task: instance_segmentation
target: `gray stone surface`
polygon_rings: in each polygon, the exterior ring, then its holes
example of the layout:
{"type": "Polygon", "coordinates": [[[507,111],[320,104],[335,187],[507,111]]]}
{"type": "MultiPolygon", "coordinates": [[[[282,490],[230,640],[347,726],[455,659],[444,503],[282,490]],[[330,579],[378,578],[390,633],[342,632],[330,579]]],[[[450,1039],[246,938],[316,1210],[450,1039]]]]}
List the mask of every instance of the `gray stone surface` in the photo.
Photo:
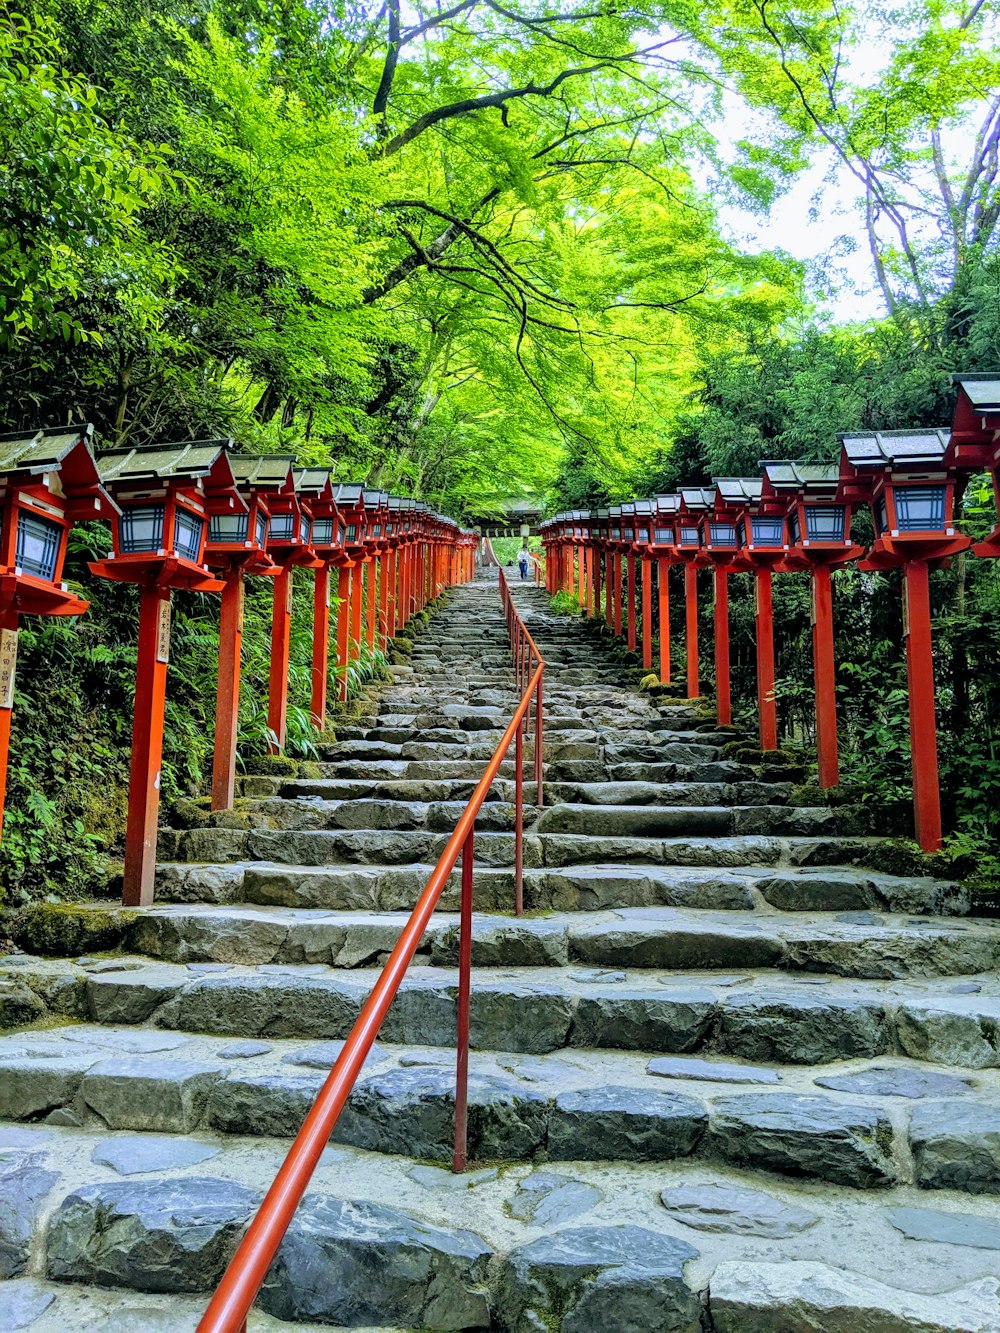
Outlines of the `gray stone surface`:
{"type": "Polygon", "coordinates": [[[98,1115],[109,1128],[187,1133],[202,1121],[212,1086],[221,1076],[221,1070],[214,1065],[188,1060],[119,1059],[102,1061],[89,1069],[83,1080],[81,1094],[88,1107],[98,1115]]]}
{"type": "Polygon", "coordinates": [[[253,1191],[226,1180],[203,1177],[86,1185],[68,1196],[52,1216],[47,1231],[47,1274],[51,1278],[152,1291],[204,1291],[216,1285],[261,1197],[253,1191]]]}
{"type": "Polygon", "coordinates": [[[890,1029],[882,1006],[848,996],[827,997],[796,991],[783,990],[770,993],[751,992],[731,995],[720,1011],[719,1045],[723,1052],[760,1063],[821,1064],[849,1058],[877,1056],[890,1048],[890,1029]]]}
{"type": "Polygon", "coordinates": [[[675,1056],[654,1058],[647,1065],[647,1074],[665,1078],[692,1079],[698,1081],[735,1084],[779,1084],[782,1076],[774,1069],[675,1056]]]}
{"type": "Polygon", "coordinates": [[[669,1216],[689,1227],[704,1232],[755,1236],[771,1239],[785,1239],[807,1230],[819,1221],[819,1215],[806,1209],[790,1205],[765,1192],[718,1183],[706,1182],[700,1184],[669,1187],[661,1192],[660,1199],[669,1216]]]}
{"type": "MultiPolygon", "coordinates": [[[[334,1132],[334,1140],[359,1147],[435,1160],[451,1160],[454,1135],[454,1070],[427,1068],[397,1069],[363,1079],[356,1086],[334,1132]]],[[[523,1160],[532,1157],[544,1144],[550,1116],[549,1099],[518,1081],[498,1076],[472,1073],[468,1084],[468,1152],[471,1160],[523,1160]]]]}
{"type": "Polygon", "coordinates": [[[958,1189],[973,1194],[1000,1194],[1000,1105],[981,1101],[922,1102],[910,1114],[909,1135],[917,1183],[926,1188],[958,1189]]]}
{"type": "Polygon", "coordinates": [[[916,1208],[895,1208],[887,1211],[886,1215],[891,1225],[909,1239],[991,1250],[1000,1250],[1000,1220],[975,1215],[916,1208]]]}
{"type": "Polygon", "coordinates": [[[716,1001],[711,992],[680,989],[669,995],[661,991],[629,989],[605,994],[585,994],[579,999],[570,1040],[574,1046],[607,1047],[672,1052],[685,1052],[697,1049],[706,1036],[716,1012],[716,1001]]]}
{"type": "MultiPolygon", "coordinates": [[[[282,1057],[282,1063],[330,1072],[340,1055],[345,1043],[340,1041],[316,1044],[293,1051],[282,1057]]],[[[386,1058],[384,1050],[376,1042],[369,1051],[364,1062],[364,1068],[370,1068],[386,1058]]]]}
{"type": "Polygon", "coordinates": [[[812,1177],[858,1188],[886,1187],[896,1179],[896,1168],[892,1158],[892,1128],[888,1119],[877,1107],[839,1103],[827,1098],[798,1095],[761,1093],[718,1100],[712,1107],[708,1146],[726,1160],[741,1166],[753,1166],[790,1175],[812,1177]]]}
{"type": "Polygon", "coordinates": [[[696,1249],[685,1242],[631,1225],[562,1229],[510,1251],[501,1264],[496,1310],[502,1327],[516,1333],[535,1333],[557,1327],[565,1333],[595,1333],[599,1330],[655,1330],[659,1333],[697,1333],[700,1326],[701,1301],[685,1281],[685,1265],[699,1255],[696,1249]]]}
{"type": "Polygon", "coordinates": [[[817,1085],[835,1090],[861,1095],[897,1097],[912,1099],[961,1095],[972,1092],[972,1085],[968,1080],[931,1070],[886,1066],[876,1066],[853,1074],[817,1076],[814,1081],[817,1085]]]}
{"type": "Polygon", "coordinates": [[[704,1106],[693,1098],[666,1091],[611,1086],[565,1092],[556,1097],[550,1120],[547,1146],[550,1159],[558,1160],[668,1160],[689,1155],[696,1147],[706,1127],[707,1117],[704,1106]]]}
{"type": "Polygon", "coordinates": [[[82,1081],[84,1073],[93,1060],[74,1052],[65,1058],[40,1059],[14,1058],[5,1060],[0,1075],[0,1117],[16,1120],[39,1119],[49,1112],[72,1101],[82,1081]]]}
{"type": "Polygon", "coordinates": [[[975,1069],[1000,1067],[1000,1008],[994,1000],[990,1010],[984,1013],[978,1004],[957,1004],[953,1002],[922,1004],[910,1001],[900,1006],[896,1019],[896,1027],[901,1048],[907,1055],[934,1063],[960,1066],[975,1069]]]}
{"type": "Polygon", "coordinates": [[[546,1228],[557,1226],[576,1220],[602,1200],[604,1196],[596,1187],[553,1172],[536,1171],[521,1181],[507,1205],[509,1215],[519,1221],[546,1228]]]}
{"type": "Polygon", "coordinates": [[[861,1274],[815,1262],[759,1262],[733,1261],[720,1264],[711,1277],[709,1297],[715,1333],[803,1333],[804,1329],[825,1333],[990,1333],[1000,1327],[1000,1284],[992,1277],[938,1294],[920,1294],[889,1286],[861,1274]]]}
{"type": "Polygon", "coordinates": [[[0,1292],[0,1333],[14,1333],[18,1330],[29,1328],[51,1305],[56,1294],[32,1278],[19,1278],[5,1283],[0,1292]]]}
{"type": "Polygon", "coordinates": [[[109,1166],[120,1176],[130,1176],[154,1172],[163,1172],[195,1165],[217,1156],[221,1150],[216,1146],[176,1136],[162,1137],[131,1134],[126,1137],[104,1139],[95,1146],[91,1155],[92,1162],[109,1166]]]}
{"type": "Polygon", "coordinates": [[[270,1053],[273,1048],[268,1042],[249,1041],[235,1042],[219,1048],[216,1054],[219,1058],[230,1060],[239,1060],[251,1058],[270,1053]]]}
{"type": "MultiPolygon", "coordinates": [[[[7,1167],[0,1162],[0,1279],[10,1279],[23,1272],[28,1264],[31,1239],[46,1198],[59,1177],[55,1172],[45,1169],[30,1158],[23,1158],[7,1167]]],[[[0,1305],[4,1289],[0,1289],[0,1305]]]]}
{"type": "Polygon", "coordinates": [[[213,1128],[229,1134],[292,1137],[298,1133],[324,1082],[322,1075],[234,1073],[230,1077],[213,1085],[207,1109],[207,1121],[213,1128]]]}
{"type": "Polygon", "coordinates": [[[411,1214],[369,1202],[307,1196],[297,1211],[260,1293],[259,1304],[265,1311],[283,1320],[310,1320],[350,1327],[362,1325],[401,1326],[410,1329],[460,1330],[491,1326],[486,1284],[491,1250],[471,1231],[443,1230],[411,1214]]]}

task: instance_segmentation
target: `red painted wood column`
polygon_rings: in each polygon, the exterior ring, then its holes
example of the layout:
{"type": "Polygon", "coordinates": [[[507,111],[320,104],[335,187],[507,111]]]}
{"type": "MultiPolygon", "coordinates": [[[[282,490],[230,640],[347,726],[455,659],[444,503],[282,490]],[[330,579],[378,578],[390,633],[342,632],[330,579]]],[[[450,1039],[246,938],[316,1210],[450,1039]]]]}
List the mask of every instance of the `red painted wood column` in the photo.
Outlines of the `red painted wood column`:
{"type": "Polygon", "coordinates": [[[669,683],[671,675],[669,606],[669,561],[664,557],[658,557],[658,616],[659,638],[659,675],[661,683],[669,683]]]}
{"type": "Polygon", "coordinates": [[[171,591],[154,585],[140,587],[139,631],[123,891],[123,905],[142,906],[151,904],[153,900],[164,722],[165,695],[169,653],[171,602],[171,591]]]}
{"type": "Polygon", "coordinates": [[[602,557],[600,549],[595,547],[592,553],[593,564],[594,616],[599,619],[602,614],[601,600],[602,592],[602,557]]]}
{"type": "Polygon", "coordinates": [[[716,710],[718,725],[727,726],[731,724],[730,644],[729,637],[728,572],[725,567],[717,564],[714,568],[714,643],[716,683],[716,710]]]}
{"type": "Polygon", "coordinates": [[[292,565],[283,565],[274,580],[273,590],[268,710],[268,727],[273,736],[268,745],[268,752],[272,754],[280,753],[285,743],[292,597],[293,589],[292,565]]]}
{"type": "Polygon", "coordinates": [[[939,781],[936,736],[936,711],[929,587],[929,566],[925,560],[913,560],[904,564],[904,630],[906,642],[914,806],[917,841],[924,852],[940,851],[942,841],[939,781]]]}
{"type": "Polygon", "coordinates": [[[376,638],[376,622],[377,586],[379,558],[374,556],[367,565],[367,581],[366,636],[368,647],[374,650],[376,638]]]}
{"type": "Polygon", "coordinates": [[[379,603],[379,624],[380,646],[383,652],[386,650],[390,636],[389,592],[393,579],[395,559],[395,551],[391,549],[383,556],[379,589],[380,596],[379,603]]]}
{"type": "Polygon", "coordinates": [[[697,586],[697,568],[692,561],[685,563],[685,590],[687,681],[687,697],[692,698],[697,697],[700,689],[699,674],[698,619],[697,586]]]}
{"type": "Polygon", "coordinates": [[[614,609],[614,597],[613,593],[614,583],[614,555],[609,549],[605,554],[605,620],[609,629],[613,629],[614,609]]]}
{"type": "Polygon", "coordinates": [[[614,553],[613,570],[614,624],[614,631],[619,637],[622,633],[623,611],[622,558],[620,550],[614,553]]]}
{"type": "MultiPolygon", "coordinates": [[[[8,689],[9,704],[0,707],[0,833],[2,826],[5,802],[13,703],[14,680],[12,675],[8,689]]],[[[18,626],[18,613],[8,604],[0,614],[0,629],[17,632],[18,626]]],[[[16,659],[16,645],[14,651],[16,659]]]]}
{"type": "Polygon", "coordinates": [[[349,658],[349,633],[351,609],[350,605],[351,597],[352,564],[344,564],[339,567],[338,576],[337,651],[338,692],[340,700],[346,700],[348,695],[348,684],[347,669],[349,658]]]}
{"type": "Polygon", "coordinates": [[[757,688],[761,750],[777,749],[777,720],[776,716],[772,589],[772,571],[769,566],[755,568],[757,688]]]}
{"type": "Polygon", "coordinates": [[[641,560],[642,570],[642,628],[643,666],[647,671],[652,668],[652,562],[648,557],[641,560]]]}
{"type": "Polygon", "coordinates": [[[211,810],[216,811],[232,808],[234,799],[241,670],[241,649],[243,624],[244,576],[242,568],[230,566],[223,575],[224,585],[221,597],[219,656],[211,799],[211,810]]]}
{"type": "Polygon", "coordinates": [[[833,618],[832,611],[832,576],[830,566],[816,564],[812,571],[813,613],[812,637],[813,643],[818,772],[818,785],[822,788],[836,787],[839,782],[839,771],[833,618]]]}
{"type": "Polygon", "coordinates": [[[352,575],[351,620],[349,647],[349,655],[351,661],[359,661],[361,654],[362,630],[362,618],[364,599],[364,576],[363,572],[365,563],[364,559],[359,559],[355,564],[352,575]]]}
{"type": "Polygon", "coordinates": [[[330,565],[326,563],[315,570],[313,609],[313,628],[310,711],[314,725],[321,733],[325,726],[326,715],[329,642],[329,587],[330,565]]]}
{"type": "Polygon", "coordinates": [[[627,588],[626,592],[627,608],[627,646],[630,651],[635,651],[637,639],[636,626],[636,558],[634,554],[629,552],[626,559],[627,571],[627,588]]]}

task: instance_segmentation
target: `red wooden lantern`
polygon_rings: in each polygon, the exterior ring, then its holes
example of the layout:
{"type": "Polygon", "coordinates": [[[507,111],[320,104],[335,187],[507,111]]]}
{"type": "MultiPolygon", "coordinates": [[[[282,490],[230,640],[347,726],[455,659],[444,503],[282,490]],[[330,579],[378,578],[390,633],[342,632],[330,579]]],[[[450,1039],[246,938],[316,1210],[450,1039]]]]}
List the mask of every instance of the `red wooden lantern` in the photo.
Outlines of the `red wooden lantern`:
{"type": "Polygon", "coordinates": [[[834,644],[832,608],[832,569],[861,556],[864,550],[850,539],[850,509],[839,496],[839,469],[837,465],[800,462],[767,461],[760,463],[764,473],[762,503],[770,513],[783,515],[788,551],[781,568],[810,571],[812,584],[812,630],[814,669],[818,779],[820,788],[834,788],[839,782],[834,644]]]}
{"type": "Polygon", "coordinates": [[[230,453],[229,459],[237,489],[246,507],[210,516],[204,563],[219,574],[224,584],[221,599],[219,661],[211,807],[214,811],[231,808],[234,797],[240,686],[245,574],[274,577],[282,571],[267,555],[268,528],[273,498],[292,488],[291,458],[276,455],[259,457],[230,453]]]}
{"type": "Polygon", "coordinates": [[[93,427],[86,424],[0,436],[0,635],[0,830],[3,821],[16,664],[19,619],[20,615],[69,616],[82,614],[90,604],[73,593],[61,580],[71,522],[112,517],[118,509],[101,484],[91,445],[93,427]]]}
{"type": "Polygon", "coordinates": [[[169,658],[171,594],[175,587],[205,592],[222,592],[224,584],[211,576],[203,560],[210,517],[246,510],[246,502],[238,493],[224,442],[214,441],[105,451],[97,459],[101,479],[122,511],[112,520],[113,556],[90,564],[93,574],[140,586],[139,635],[133,741],[126,840],[123,901],[128,906],[149,905],[153,897],[167,666],[169,658]]]}
{"type": "Polygon", "coordinates": [[[859,568],[877,570],[901,566],[904,574],[904,633],[906,640],[915,817],[917,839],[924,851],[938,851],[942,842],[936,738],[935,703],[928,570],[969,545],[969,540],[952,526],[956,479],[943,462],[949,443],[949,431],[938,429],[841,434],[840,496],[848,503],[869,502],[875,529],[875,542],[859,568]]]}
{"type": "Polygon", "coordinates": [[[713,566],[714,610],[714,647],[717,719],[720,725],[731,725],[731,701],[728,596],[729,573],[748,570],[752,567],[740,558],[739,545],[736,529],[737,520],[744,511],[749,496],[753,494],[753,479],[743,479],[723,478],[715,480],[715,489],[699,520],[701,548],[706,558],[713,566]]]}
{"type": "Polygon", "coordinates": [[[342,483],[337,486],[335,500],[343,528],[344,551],[349,561],[340,568],[338,620],[337,628],[339,691],[341,700],[346,700],[348,692],[348,675],[350,664],[360,655],[361,615],[363,595],[362,571],[367,535],[367,520],[363,485],[351,483],[342,483]]]}
{"type": "Polygon", "coordinates": [[[701,523],[709,510],[714,510],[715,498],[714,488],[682,487],[679,493],[679,503],[676,521],[677,542],[675,549],[677,556],[684,563],[685,581],[687,692],[689,698],[697,697],[700,691],[699,668],[697,579],[697,570],[711,563],[704,550],[701,523]]]}
{"type": "MultiPolygon", "coordinates": [[[[952,381],[959,388],[949,444],[944,456],[945,465],[959,473],[990,472],[998,512],[1000,516],[1000,372],[960,373],[952,376],[952,381]]],[[[984,541],[972,547],[974,554],[986,558],[1000,558],[1000,519],[993,531],[984,541]]]]}

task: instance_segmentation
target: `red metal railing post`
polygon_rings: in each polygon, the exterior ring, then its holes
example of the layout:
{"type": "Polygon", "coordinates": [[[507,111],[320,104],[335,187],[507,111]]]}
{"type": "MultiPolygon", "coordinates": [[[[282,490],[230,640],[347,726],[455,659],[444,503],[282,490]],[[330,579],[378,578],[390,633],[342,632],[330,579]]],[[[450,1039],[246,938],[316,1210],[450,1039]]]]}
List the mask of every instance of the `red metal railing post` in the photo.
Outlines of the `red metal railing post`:
{"type": "Polygon", "coordinates": [[[470,829],[462,848],[459,959],[459,979],[457,1003],[457,1044],[453,1170],[457,1173],[464,1172],[467,1162],[468,1076],[471,991],[474,840],[474,830],[470,829]]]}
{"type": "Polygon", "coordinates": [[[515,914],[520,917],[523,913],[523,767],[524,727],[518,727],[515,740],[515,914]]]}
{"type": "Polygon", "coordinates": [[[534,761],[534,775],[536,786],[536,803],[538,807],[543,807],[543,679],[540,675],[536,688],[534,744],[535,748],[534,761]]]}

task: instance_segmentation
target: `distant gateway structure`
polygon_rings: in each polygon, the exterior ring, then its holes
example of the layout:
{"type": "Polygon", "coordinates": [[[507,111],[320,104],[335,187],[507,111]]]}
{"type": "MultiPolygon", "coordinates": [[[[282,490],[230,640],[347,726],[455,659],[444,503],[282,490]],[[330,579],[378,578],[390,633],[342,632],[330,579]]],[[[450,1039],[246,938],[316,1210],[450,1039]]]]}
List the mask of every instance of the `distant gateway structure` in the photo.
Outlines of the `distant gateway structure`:
{"type": "Polygon", "coordinates": [[[496,510],[489,516],[469,516],[467,521],[484,536],[512,536],[537,534],[540,521],[544,512],[544,506],[540,500],[534,499],[503,501],[499,503],[496,510]]]}

